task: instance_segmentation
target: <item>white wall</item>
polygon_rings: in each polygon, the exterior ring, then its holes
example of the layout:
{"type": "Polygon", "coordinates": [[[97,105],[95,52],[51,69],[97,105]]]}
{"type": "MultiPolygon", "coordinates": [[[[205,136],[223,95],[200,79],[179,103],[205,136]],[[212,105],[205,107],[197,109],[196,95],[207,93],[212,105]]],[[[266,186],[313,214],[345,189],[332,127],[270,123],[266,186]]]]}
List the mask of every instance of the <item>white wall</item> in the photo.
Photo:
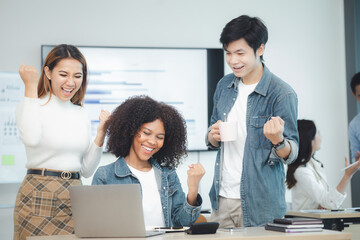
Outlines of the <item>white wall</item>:
{"type": "MultiPolygon", "coordinates": [[[[269,30],[269,38],[264,57],[270,70],[293,86],[299,96],[299,118],[314,119],[323,137],[322,149],[316,156],[325,163],[330,185],[336,185],[342,176],[343,157],[348,154],[346,96],[343,0],[270,0],[196,0],[106,0],[102,1],[90,0],[65,0],[59,1],[39,0],[35,1],[21,0],[0,0],[0,71],[17,71],[22,61],[40,68],[40,45],[45,44],[54,44],[67,43],[77,45],[171,47],[221,47],[218,40],[222,29],[227,22],[242,14],[258,16],[264,20],[269,30]]],[[[210,186],[213,172],[214,152],[190,153],[185,165],[198,160],[206,166],[207,173],[202,182],[201,188],[205,202],[204,207],[209,208],[207,193],[210,186]]],[[[13,204],[18,185],[0,185],[0,204],[13,204]]],[[[0,223],[0,234],[3,239],[11,239],[12,229],[0,223]]],[[[0,222],[13,221],[9,210],[0,210],[0,222]]],[[[186,182],[186,165],[178,170],[184,184],[186,182]]],[[[113,161],[115,157],[105,154],[102,164],[113,161]]],[[[345,206],[350,206],[350,191],[345,206]]]]}

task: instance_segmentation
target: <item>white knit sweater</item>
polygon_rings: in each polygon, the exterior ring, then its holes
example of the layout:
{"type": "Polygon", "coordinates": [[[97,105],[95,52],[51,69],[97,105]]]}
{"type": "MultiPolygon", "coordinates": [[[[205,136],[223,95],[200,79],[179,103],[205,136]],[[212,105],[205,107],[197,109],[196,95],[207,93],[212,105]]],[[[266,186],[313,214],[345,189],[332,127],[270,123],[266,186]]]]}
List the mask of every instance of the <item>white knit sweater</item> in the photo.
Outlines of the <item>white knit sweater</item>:
{"type": "Polygon", "coordinates": [[[65,102],[53,95],[48,103],[49,95],[41,99],[34,99],[25,97],[23,101],[18,106],[16,112],[16,119],[20,137],[26,148],[27,160],[26,168],[44,168],[57,170],[80,171],[81,175],[85,177],[90,177],[94,172],[100,160],[102,153],[102,147],[98,147],[95,143],[91,141],[90,122],[86,110],[82,107],[75,105],[70,101],[65,102]]]}

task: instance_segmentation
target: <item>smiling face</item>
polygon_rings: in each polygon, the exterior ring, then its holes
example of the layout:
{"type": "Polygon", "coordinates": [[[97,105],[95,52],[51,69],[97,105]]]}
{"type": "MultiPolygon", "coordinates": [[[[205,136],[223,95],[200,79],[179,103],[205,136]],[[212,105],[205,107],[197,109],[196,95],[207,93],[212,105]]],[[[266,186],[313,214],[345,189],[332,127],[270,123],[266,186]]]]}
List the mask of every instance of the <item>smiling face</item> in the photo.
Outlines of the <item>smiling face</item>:
{"type": "Polygon", "coordinates": [[[138,132],[134,137],[133,142],[130,149],[129,156],[129,160],[132,166],[136,168],[136,166],[146,164],[150,157],[152,156],[161,149],[164,143],[165,135],[165,131],[163,122],[157,118],[155,121],[143,124],[140,128],[138,132]]]}
{"type": "Polygon", "coordinates": [[[45,70],[46,77],[51,80],[51,87],[54,94],[60,99],[64,101],[72,100],[72,98],[80,88],[83,80],[83,66],[78,60],[71,58],[66,58],[59,61],[51,71],[46,65],[45,70]]]}
{"type": "MultiPolygon", "coordinates": [[[[259,69],[262,69],[262,64],[260,58],[264,51],[264,45],[262,44],[257,50],[255,55],[253,48],[250,47],[244,38],[239,39],[228,44],[225,50],[226,54],[226,61],[228,65],[232,70],[236,77],[241,78],[246,85],[247,81],[250,83],[254,83],[254,76],[256,76],[259,69]]],[[[260,79],[256,80],[259,81],[260,79]]]]}

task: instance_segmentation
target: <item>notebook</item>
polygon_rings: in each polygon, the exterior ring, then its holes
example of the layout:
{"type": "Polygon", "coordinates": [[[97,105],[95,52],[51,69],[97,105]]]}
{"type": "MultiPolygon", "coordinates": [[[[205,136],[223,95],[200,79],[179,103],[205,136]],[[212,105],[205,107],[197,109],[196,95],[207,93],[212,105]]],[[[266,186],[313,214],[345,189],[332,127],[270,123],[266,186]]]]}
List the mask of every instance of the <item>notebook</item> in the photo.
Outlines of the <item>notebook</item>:
{"type": "Polygon", "coordinates": [[[274,219],[273,223],[291,224],[295,225],[310,224],[321,224],[323,223],[321,219],[310,218],[294,217],[292,218],[284,218],[274,219]]]}
{"type": "Polygon", "coordinates": [[[145,237],[163,234],[162,232],[147,232],[145,228],[140,187],[139,184],[118,184],[114,185],[75,186],[69,187],[72,211],[74,223],[75,235],[78,237],[145,237]]]}
{"type": "Polygon", "coordinates": [[[269,225],[269,223],[265,225],[265,229],[267,230],[283,232],[290,233],[310,232],[320,232],[324,230],[321,228],[290,228],[274,226],[269,225]]]}
{"type": "Polygon", "coordinates": [[[324,224],[294,224],[296,225],[288,224],[272,223],[267,223],[268,226],[275,227],[279,227],[289,229],[293,229],[310,228],[323,228],[324,226],[324,224]]]}

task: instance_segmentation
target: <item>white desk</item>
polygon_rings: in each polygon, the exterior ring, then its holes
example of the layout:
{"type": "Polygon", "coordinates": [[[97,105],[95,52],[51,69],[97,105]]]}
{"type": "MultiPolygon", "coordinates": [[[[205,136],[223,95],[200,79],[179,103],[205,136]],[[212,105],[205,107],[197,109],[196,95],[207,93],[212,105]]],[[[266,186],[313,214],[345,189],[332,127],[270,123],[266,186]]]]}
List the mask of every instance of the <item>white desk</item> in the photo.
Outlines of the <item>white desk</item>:
{"type": "Polygon", "coordinates": [[[360,212],[352,209],[346,209],[343,211],[329,211],[331,210],[318,211],[314,210],[314,212],[311,212],[311,210],[307,211],[290,211],[286,212],[286,216],[299,217],[317,218],[323,220],[324,226],[325,229],[329,229],[341,231],[349,224],[356,223],[354,224],[359,224],[360,222],[360,212]]]}
{"type": "Polygon", "coordinates": [[[218,230],[216,234],[190,235],[183,233],[169,233],[152,237],[144,238],[78,238],[74,235],[48,236],[44,236],[28,237],[27,240],[116,240],[126,239],[133,240],[186,240],[213,240],[232,240],[241,239],[272,240],[336,240],[348,240],[352,239],[352,234],[350,233],[341,232],[328,230],[324,230],[321,232],[297,233],[285,233],[265,230],[264,227],[254,227],[252,228],[246,228],[242,231],[234,232],[223,232],[218,230]]]}
{"type": "Polygon", "coordinates": [[[345,219],[356,218],[360,219],[360,212],[350,209],[346,209],[342,211],[336,211],[326,210],[320,211],[322,210],[314,210],[314,212],[310,211],[312,210],[306,211],[290,211],[286,212],[286,215],[292,216],[305,217],[312,218],[327,219],[340,218],[345,219]]]}

